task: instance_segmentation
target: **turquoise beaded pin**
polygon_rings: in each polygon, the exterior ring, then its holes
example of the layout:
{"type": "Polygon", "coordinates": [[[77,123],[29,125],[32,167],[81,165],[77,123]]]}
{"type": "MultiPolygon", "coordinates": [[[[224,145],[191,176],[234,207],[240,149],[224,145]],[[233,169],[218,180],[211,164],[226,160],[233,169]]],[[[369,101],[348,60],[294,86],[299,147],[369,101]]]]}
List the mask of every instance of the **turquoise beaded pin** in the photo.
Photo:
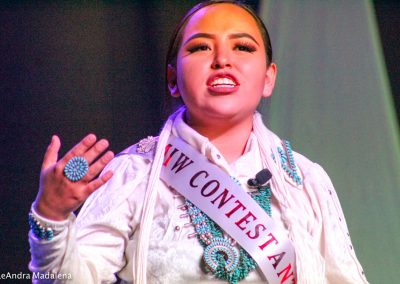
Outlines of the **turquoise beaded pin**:
{"type": "Polygon", "coordinates": [[[302,180],[297,171],[297,168],[295,163],[292,149],[289,141],[285,140],[283,142],[283,148],[279,147],[277,149],[280,156],[281,164],[281,165],[283,169],[288,175],[297,185],[301,185],[302,184],[302,180]]]}

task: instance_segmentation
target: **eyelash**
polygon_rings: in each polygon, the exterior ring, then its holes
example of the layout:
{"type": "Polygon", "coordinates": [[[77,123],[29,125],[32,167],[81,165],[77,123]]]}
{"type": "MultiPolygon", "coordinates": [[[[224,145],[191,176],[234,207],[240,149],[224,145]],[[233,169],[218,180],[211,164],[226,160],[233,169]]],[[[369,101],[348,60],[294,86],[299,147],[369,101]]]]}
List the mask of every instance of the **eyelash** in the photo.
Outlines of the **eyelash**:
{"type": "MultiPolygon", "coordinates": [[[[252,44],[246,42],[236,43],[234,49],[240,51],[252,53],[257,50],[252,44]]],[[[196,45],[189,48],[188,49],[189,52],[192,53],[199,51],[205,51],[210,49],[209,45],[205,43],[200,43],[196,45]]]]}
{"type": "Polygon", "coordinates": [[[242,43],[238,43],[235,45],[235,49],[240,50],[238,51],[243,51],[247,52],[252,53],[256,51],[256,49],[252,44],[245,42],[240,42],[242,43]]]}
{"type": "Polygon", "coordinates": [[[192,53],[199,51],[205,51],[209,49],[210,49],[209,45],[204,43],[198,43],[200,44],[196,44],[196,45],[189,48],[188,49],[189,52],[192,53]]]}

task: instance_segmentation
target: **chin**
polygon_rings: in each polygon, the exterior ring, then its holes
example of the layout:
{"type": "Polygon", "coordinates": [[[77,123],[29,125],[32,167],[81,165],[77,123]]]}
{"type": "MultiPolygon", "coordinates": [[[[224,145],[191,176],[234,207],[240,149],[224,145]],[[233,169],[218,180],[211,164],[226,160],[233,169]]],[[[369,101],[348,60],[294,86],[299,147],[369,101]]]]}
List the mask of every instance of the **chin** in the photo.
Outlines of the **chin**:
{"type": "MultiPolygon", "coordinates": [[[[214,109],[207,112],[204,116],[204,118],[211,120],[226,121],[239,121],[243,120],[249,115],[245,114],[250,112],[246,111],[243,111],[243,109],[239,109],[235,108],[234,109],[230,108],[217,108],[219,109],[214,109]]],[[[252,111],[251,114],[253,113],[252,111]]]]}

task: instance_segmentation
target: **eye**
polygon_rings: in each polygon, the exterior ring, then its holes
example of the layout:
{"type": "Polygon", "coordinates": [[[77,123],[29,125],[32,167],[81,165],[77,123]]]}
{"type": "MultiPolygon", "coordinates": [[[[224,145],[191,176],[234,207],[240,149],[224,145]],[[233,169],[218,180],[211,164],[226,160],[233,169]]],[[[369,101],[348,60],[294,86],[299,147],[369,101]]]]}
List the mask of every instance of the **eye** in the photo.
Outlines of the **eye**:
{"type": "Polygon", "coordinates": [[[257,50],[255,46],[251,44],[246,42],[241,42],[243,43],[239,43],[235,44],[235,48],[233,49],[240,51],[247,52],[251,53],[256,51],[257,50]]]}
{"type": "Polygon", "coordinates": [[[210,48],[207,44],[203,43],[199,44],[197,44],[193,46],[190,46],[187,50],[191,53],[192,53],[200,51],[205,51],[210,50],[210,48]]]}

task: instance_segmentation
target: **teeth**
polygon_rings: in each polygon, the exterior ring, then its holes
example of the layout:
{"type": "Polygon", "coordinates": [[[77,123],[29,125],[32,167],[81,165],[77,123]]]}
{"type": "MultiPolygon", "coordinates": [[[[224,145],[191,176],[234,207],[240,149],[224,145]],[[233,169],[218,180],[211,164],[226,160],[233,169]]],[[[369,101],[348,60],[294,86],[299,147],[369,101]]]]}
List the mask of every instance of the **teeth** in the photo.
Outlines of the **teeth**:
{"type": "Polygon", "coordinates": [[[235,85],[237,84],[234,81],[228,78],[219,78],[211,82],[211,86],[222,85],[236,86],[235,85]]]}

